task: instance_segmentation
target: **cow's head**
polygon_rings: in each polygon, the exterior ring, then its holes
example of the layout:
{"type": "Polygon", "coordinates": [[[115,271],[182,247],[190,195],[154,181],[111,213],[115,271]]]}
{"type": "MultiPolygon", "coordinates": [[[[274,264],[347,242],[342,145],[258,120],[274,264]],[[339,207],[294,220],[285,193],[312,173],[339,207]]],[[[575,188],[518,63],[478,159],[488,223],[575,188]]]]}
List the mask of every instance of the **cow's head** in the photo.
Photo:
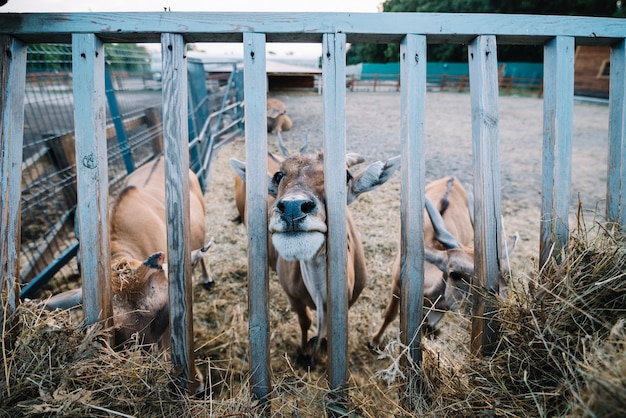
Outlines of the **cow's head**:
{"type": "MultiPolygon", "coordinates": [[[[446,283],[445,294],[445,301],[452,311],[462,307],[469,309],[471,305],[471,296],[470,287],[474,273],[474,249],[462,245],[446,228],[442,216],[429,199],[425,196],[425,206],[433,227],[436,239],[443,249],[427,245],[425,247],[425,259],[436,266],[443,272],[446,283]],[[464,300],[468,300],[469,304],[464,304],[464,300]]],[[[501,258],[500,262],[499,289],[500,295],[505,294],[507,285],[505,278],[509,273],[508,264],[508,259],[501,258]]],[[[507,242],[505,247],[500,250],[501,255],[510,255],[513,251],[519,237],[516,232],[507,242]]]]}
{"type": "MultiPolygon", "coordinates": [[[[323,153],[319,152],[316,156],[290,155],[282,161],[280,168],[268,179],[268,193],[276,199],[269,215],[269,231],[272,235],[272,241],[279,254],[287,260],[309,260],[315,257],[324,247],[327,229],[324,184],[324,172],[323,153]]],[[[377,161],[356,174],[347,173],[347,203],[354,201],[360,194],[375,189],[387,181],[400,165],[400,157],[395,157],[385,162],[377,161]]],[[[346,157],[346,165],[347,169],[364,161],[363,157],[357,154],[349,153],[346,157]]],[[[231,164],[237,173],[245,180],[245,164],[231,159],[231,164]]]]}
{"type": "MultiPolygon", "coordinates": [[[[111,278],[116,344],[120,345],[130,340],[136,332],[144,344],[158,343],[169,325],[169,300],[167,266],[164,252],[156,252],[143,261],[128,257],[121,258],[112,262],[112,274],[111,278]]],[[[201,249],[192,251],[191,260],[193,266],[200,261],[213,242],[213,239],[201,249]]]]}

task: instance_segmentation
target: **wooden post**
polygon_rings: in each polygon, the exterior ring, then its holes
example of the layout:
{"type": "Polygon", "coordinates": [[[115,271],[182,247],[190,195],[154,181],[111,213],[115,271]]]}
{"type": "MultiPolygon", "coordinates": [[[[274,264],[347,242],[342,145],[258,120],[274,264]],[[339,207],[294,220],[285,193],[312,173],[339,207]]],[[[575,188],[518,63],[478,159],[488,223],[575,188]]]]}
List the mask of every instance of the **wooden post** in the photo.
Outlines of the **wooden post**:
{"type": "Polygon", "coordinates": [[[250,355],[251,385],[253,397],[262,404],[260,413],[269,413],[268,396],[271,390],[269,347],[269,276],[267,264],[267,242],[268,238],[267,219],[267,125],[266,94],[267,88],[266,65],[266,49],[265,34],[247,33],[244,36],[244,95],[246,103],[245,122],[246,154],[247,158],[246,177],[246,187],[248,242],[248,288],[250,355]]]}
{"type": "Polygon", "coordinates": [[[26,45],[14,38],[7,35],[0,35],[1,54],[0,59],[0,113],[0,181],[0,307],[0,325],[4,325],[4,320],[15,311],[19,302],[20,265],[20,229],[21,165],[23,154],[24,96],[26,72],[26,57],[27,49],[26,45]]]}
{"type": "Polygon", "coordinates": [[[403,359],[407,380],[403,393],[405,405],[412,411],[413,399],[419,397],[423,393],[419,371],[416,367],[421,367],[422,360],[421,343],[421,326],[423,314],[424,259],[424,245],[423,234],[424,212],[425,167],[424,147],[425,135],[424,128],[426,92],[426,36],[409,34],[405,36],[400,46],[401,80],[401,140],[402,154],[401,173],[402,177],[401,192],[401,263],[404,267],[401,271],[402,279],[400,305],[400,335],[402,344],[408,347],[407,357],[403,359]]]}
{"type": "Polygon", "coordinates": [[[610,114],[609,121],[609,141],[607,195],[607,219],[620,225],[622,230],[626,230],[626,70],[626,40],[622,41],[611,48],[611,56],[609,110],[610,114]]]}
{"type": "Polygon", "coordinates": [[[548,42],[544,48],[544,130],[542,173],[542,206],[540,232],[540,267],[544,267],[551,255],[559,262],[561,254],[566,248],[569,237],[569,222],[568,218],[570,198],[573,112],[574,82],[574,38],[559,36],[548,42]]]}
{"type": "Polygon", "coordinates": [[[491,355],[495,348],[498,326],[493,300],[498,291],[500,242],[503,238],[502,234],[500,198],[499,127],[498,98],[498,75],[496,38],[492,35],[482,35],[475,38],[468,47],[470,78],[470,90],[472,110],[472,129],[474,172],[474,247],[475,251],[474,258],[475,267],[472,288],[473,299],[472,314],[471,348],[474,355],[491,355]]]}
{"type": "Polygon", "coordinates": [[[112,314],[110,278],[110,262],[108,216],[108,168],[106,132],[106,104],[104,74],[105,57],[103,43],[93,34],[73,34],[72,39],[72,56],[77,173],[78,223],[80,234],[80,251],[83,297],[83,308],[88,323],[92,324],[100,319],[106,321],[106,325],[110,325],[112,314]]]}
{"type": "Polygon", "coordinates": [[[189,188],[189,162],[187,109],[187,62],[185,52],[185,45],[182,34],[161,34],[163,73],[163,130],[165,165],[165,183],[167,234],[167,257],[168,263],[170,319],[172,363],[181,385],[188,388],[190,394],[194,394],[196,385],[194,364],[191,266],[189,188]]]}
{"type": "Polygon", "coordinates": [[[347,381],[347,365],[346,356],[348,344],[346,331],[348,326],[347,310],[346,263],[347,249],[345,241],[347,233],[346,218],[346,142],[345,108],[346,90],[344,85],[345,71],[346,35],[342,33],[323,34],[322,45],[323,52],[322,59],[323,83],[324,157],[325,194],[326,198],[328,231],[327,236],[327,274],[328,362],[329,366],[327,371],[330,388],[341,397],[347,381]]]}

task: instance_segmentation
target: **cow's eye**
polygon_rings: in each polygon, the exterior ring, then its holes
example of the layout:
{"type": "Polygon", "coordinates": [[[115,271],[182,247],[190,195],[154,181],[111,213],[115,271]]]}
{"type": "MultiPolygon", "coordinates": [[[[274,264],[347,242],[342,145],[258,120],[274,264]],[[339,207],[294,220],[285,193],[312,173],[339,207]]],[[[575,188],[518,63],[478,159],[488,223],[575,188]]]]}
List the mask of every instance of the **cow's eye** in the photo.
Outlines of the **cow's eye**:
{"type": "Polygon", "coordinates": [[[280,171],[279,171],[275,173],[273,177],[273,181],[275,184],[279,184],[281,180],[282,180],[284,176],[284,172],[280,171]]]}

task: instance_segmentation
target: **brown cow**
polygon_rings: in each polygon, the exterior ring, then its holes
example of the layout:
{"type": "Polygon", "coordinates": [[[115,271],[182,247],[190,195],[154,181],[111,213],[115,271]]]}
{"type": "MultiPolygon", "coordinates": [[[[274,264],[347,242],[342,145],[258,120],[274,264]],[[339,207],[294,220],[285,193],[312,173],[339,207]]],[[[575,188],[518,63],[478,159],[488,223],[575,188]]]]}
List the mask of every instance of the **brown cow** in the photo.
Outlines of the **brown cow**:
{"type": "MultiPolygon", "coordinates": [[[[472,196],[455,177],[447,177],[435,181],[426,186],[425,195],[425,210],[428,215],[424,220],[424,247],[425,253],[424,276],[424,312],[426,329],[434,330],[447,309],[455,310],[460,307],[462,301],[469,297],[469,284],[474,273],[474,252],[473,248],[474,232],[472,214],[473,209],[472,196]]],[[[386,328],[398,315],[400,298],[401,280],[401,261],[399,253],[392,269],[392,294],[385,311],[383,323],[372,339],[371,346],[378,347],[382,336],[386,328]]],[[[506,254],[511,254],[519,236],[515,234],[507,243],[506,254]]],[[[507,288],[504,278],[509,272],[504,267],[499,278],[501,292],[507,288]]],[[[507,266],[506,262],[500,262],[501,266],[507,266]]],[[[469,309],[469,304],[464,305],[469,309]]]]}
{"type": "MultiPolygon", "coordinates": [[[[162,348],[169,348],[169,303],[167,269],[164,265],[165,256],[164,251],[167,247],[164,157],[160,157],[152,163],[144,165],[129,175],[123,188],[109,208],[109,221],[112,274],[111,280],[112,290],[113,322],[115,333],[115,341],[118,347],[129,341],[135,333],[143,344],[159,343],[162,348]]],[[[192,264],[200,261],[204,272],[206,286],[212,285],[202,258],[210,245],[204,246],[206,230],[204,200],[198,179],[190,169],[190,212],[191,232],[190,243],[193,248],[200,248],[192,253],[192,264]]],[[[46,309],[67,309],[82,303],[82,289],[78,288],[52,297],[44,302],[46,309]]]]}
{"type": "Polygon", "coordinates": [[[267,98],[267,132],[280,135],[280,132],[290,130],[293,124],[291,120],[287,115],[287,111],[285,103],[279,99],[273,98],[267,98]]]}
{"type": "MultiPolygon", "coordinates": [[[[314,366],[314,359],[326,335],[326,233],[327,229],[324,184],[323,153],[319,152],[316,156],[310,157],[298,154],[287,157],[282,163],[279,170],[269,179],[268,192],[275,201],[272,206],[268,228],[272,238],[272,242],[278,252],[277,269],[279,280],[298,318],[301,330],[301,341],[298,359],[299,364],[310,367],[314,366]],[[318,334],[309,343],[308,332],[312,322],[309,309],[316,309],[318,334]]],[[[364,252],[358,231],[346,207],[347,238],[347,296],[350,307],[357,299],[367,282],[364,252]]],[[[399,168],[400,158],[396,157],[383,163],[379,161],[370,165],[354,176],[348,172],[347,195],[347,205],[355,200],[359,195],[382,185],[399,168]]],[[[231,158],[231,165],[245,182],[245,164],[231,158]]],[[[348,153],[346,163],[348,168],[365,161],[360,155],[348,153]]]]}

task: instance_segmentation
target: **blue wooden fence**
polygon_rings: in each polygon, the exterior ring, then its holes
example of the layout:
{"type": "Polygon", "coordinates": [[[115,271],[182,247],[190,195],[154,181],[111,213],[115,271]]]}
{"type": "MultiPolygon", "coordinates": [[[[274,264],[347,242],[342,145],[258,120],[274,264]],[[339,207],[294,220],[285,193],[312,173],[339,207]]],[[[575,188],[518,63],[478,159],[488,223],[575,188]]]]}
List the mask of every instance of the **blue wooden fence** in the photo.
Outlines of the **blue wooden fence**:
{"type": "MultiPolygon", "coordinates": [[[[0,14],[0,37],[3,50],[0,82],[2,119],[0,266],[3,279],[3,308],[13,310],[17,302],[15,282],[19,272],[18,250],[20,174],[26,44],[36,42],[72,42],[80,224],[82,232],[80,254],[83,261],[84,305],[89,322],[109,317],[111,309],[108,297],[109,259],[106,224],[107,212],[106,150],[101,145],[104,134],[104,42],[161,42],[163,61],[163,114],[168,201],[188,202],[185,171],[188,164],[186,144],[176,139],[187,136],[186,42],[244,42],[246,118],[246,152],[248,163],[248,210],[265,216],[249,217],[250,356],[251,384],[254,397],[265,398],[271,389],[268,356],[269,345],[266,246],[266,166],[267,136],[265,128],[266,42],[322,42],[324,129],[325,170],[328,201],[329,296],[328,307],[329,326],[329,382],[332,389],[341,389],[347,381],[347,333],[341,331],[347,324],[346,298],[341,296],[345,286],[345,217],[342,182],[345,153],[345,55],[347,42],[384,42],[401,44],[401,83],[402,159],[401,246],[404,265],[401,313],[401,339],[409,348],[410,360],[421,361],[419,345],[423,264],[424,116],[426,87],[427,44],[452,43],[469,45],[475,201],[475,263],[478,282],[494,292],[497,285],[499,240],[503,238],[500,220],[500,196],[498,126],[497,44],[538,44],[544,46],[544,141],[540,263],[564,249],[568,240],[568,214],[571,171],[574,53],[575,45],[611,45],[610,130],[607,193],[607,218],[626,226],[626,73],[626,21],[621,19],[580,17],[479,14],[383,13],[377,14],[311,13],[75,13],[69,14],[0,14]]],[[[184,238],[189,228],[189,217],[167,204],[172,317],[190,326],[173,328],[172,344],[173,362],[184,370],[183,378],[191,377],[189,258],[190,249],[184,238]]],[[[473,340],[480,347],[489,347],[495,335],[481,320],[473,322],[473,340]]],[[[478,311],[488,315],[493,308],[479,299],[478,311]]]]}

